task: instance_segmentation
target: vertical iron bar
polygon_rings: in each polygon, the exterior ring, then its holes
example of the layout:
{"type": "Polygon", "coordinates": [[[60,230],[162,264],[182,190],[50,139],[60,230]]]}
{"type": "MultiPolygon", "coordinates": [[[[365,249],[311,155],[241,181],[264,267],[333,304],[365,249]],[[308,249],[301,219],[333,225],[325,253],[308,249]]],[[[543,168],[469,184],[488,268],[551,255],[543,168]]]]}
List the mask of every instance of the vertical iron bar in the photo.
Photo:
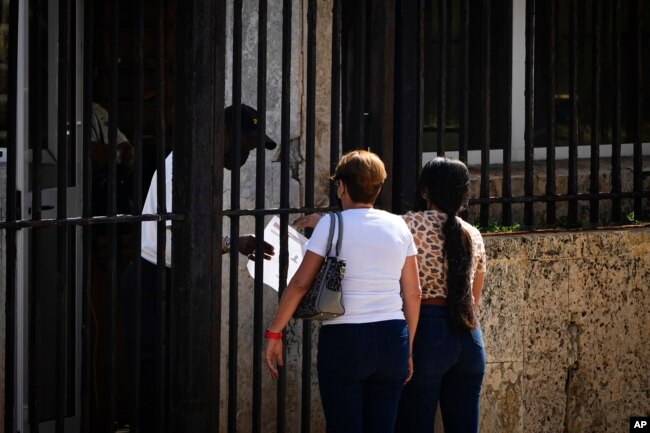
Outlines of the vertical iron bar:
{"type": "MultiPolygon", "coordinates": [[[[306,126],[306,150],[305,195],[304,203],[306,207],[314,207],[315,141],[315,124],[316,70],[316,33],[317,17],[316,0],[309,0],[307,14],[307,103],[306,126]]],[[[311,416],[311,396],[312,330],[310,321],[303,321],[303,344],[301,396],[301,433],[309,433],[311,416]]],[[[363,128],[360,123],[361,135],[363,128]]]]}
{"type": "MultiPolygon", "coordinates": [[[[591,143],[590,168],[590,194],[599,194],[600,151],[601,133],[601,96],[600,92],[601,80],[601,66],[602,62],[601,51],[601,0],[594,0],[592,3],[592,93],[592,120],[591,143]]],[[[599,220],[599,199],[594,199],[590,201],[590,224],[597,224],[599,220]]]]}
{"type": "Polygon", "coordinates": [[[438,80],[437,115],[437,156],[444,156],[445,152],[445,148],[444,144],[446,124],[446,105],[447,73],[448,53],[447,8],[450,7],[447,0],[438,0],[438,80]]]}
{"type": "Polygon", "coordinates": [[[460,118],[459,141],[459,159],[464,162],[467,162],[469,127],[469,105],[470,55],[470,0],[464,0],[462,7],[462,64],[460,86],[460,118]]]}
{"type": "MultiPolygon", "coordinates": [[[[512,91],[510,85],[507,90],[501,90],[503,93],[503,98],[507,98],[504,109],[506,113],[505,118],[505,125],[503,129],[503,136],[499,138],[503,145],[503,174],[502,197],[509,199],[512,197],[512,172],[511,168],[512,150],[512,91]]],[[[505,2],[504,18],[506,30],[504,39],[501,41],[496,41],[495,45],[500,52],[506,46],[506,61],[505,67],[508,71],[512,71],[512,54],[511,50],[507,48],[512,46],[512,31],[513,9],[512,2],[505,2]]],[[[507,201],[502,204],[502,225],[507,226],[512,225],[512,207],[511,202],[507,201]]]]}
{"type": "MultiPolygon", "coordinates": [[[[526,197],[533,197],[533,181],[534,133],[534,84],[535,46],[536,27],[535,6],[535,0],[527,0],[526,5],[526,55],[525,66],[526,70],[525,74],[525,154],[524,193],[526,197]]],[[[532,203],[527,202],[524,206],[524,226],[531,227],[534,222],[533,208],[532,203]]]]}
{"type": "MultiPolygon", "coordinates": [[[[483,86],[482,93],[482,105],[483,113],[481,137],[483,139],[481,155],[481,175],[480,198],[489,198],[489,181],[490,145],[491,133],[490,129],[491,115],[490,93],[491,73],[491,66],[490,62],[491,56],[490,50],[491,46],[491,9],[489,0],[484,0],[482,3],[483,10],[482,21],[482,30],[483,72],[482,82],[483,86]]],[[[489,222],[489,204],[481,204],[480,213],[480,225],[487,226],[489,222]]]]}
{"type": "MultiPolygon", "coordinates": [[[[57,89],[58,93],[56,106],[58,111],[57,130],[57,219],[66,219],[67,209],[68,136],[68,69],[69,65],[68,38],[68,0],[61,0],[58,6],[58,58],[57,89]]],[[[68,227],[62,226],[57,228],[56,255],[57,279],[55,283],[56,291],[56,354],[55,363],[56,367],[55,392],[57,399],[56,408],[55,429],[56,433],[63,433],[66,404],[66,389],[65,385],[66,367],[65,357],[66,353],[66,301],[68,288],[67,267],[67,237],[68,227]]]]}
{"type": "MultiPolygon", "coordinates": [[[[162,220],[157,223],[157,291],[155,295],[156,315],[156,341],[155,384],[156,390],[154,423],[157,431],[162,432],[167,432],[167,418],[169,411],[166,410],[168,401],[167,370],[167,326],[168,289],[166,262],[166,250],[172,246],[167,244],[167,221],[162,220]]],[[[157,0],[155,10],[155,45],[155,72],[156,76],[155,83],[155,122],[157,177],[157,213],[162,214],[168,212],[166,201],[166,163],[165,88],[165,0],[157,0]]]]}
{"type": "MultiPolygon", "coordinates": [[[[416,66],[417,70],[416,97],[416,109],[415,154],[415,158],[418,176],[421,170],[422,164],[423,135],[424,113],[424,55],[425,21],[425,0],[417,0],[417,47],[416,66]]],[[[414,185],[417,185],[417,176],[414,185]]]]}
{"type": "MultiPolygon", "coordinates": [[[[234,0],[233,13],[234,17],[233,30],[233,52],[232,95],[233,115],[231,125],[231,132],[230,151],[232,172],[231,179],[231,210],[240,210],[240,159],[241,137],[241,85],[242,63],[242,0],[234,0]]],[[[237,380],[239,304],[238,289],[238,267],[239,263],[238,250],[239,216],[231,216],[230,234],[232,239],[231,243],[230,258],[229,339],[229,351],[228,382],[229,386],[228,401],[228,432],[237,433],[237,413],[238,393],[237,380]]]]}
{"type": "MultiPolygon", "coordinates": [[[[117,146],[117,131],[119,104],[118,71],[119,17],[119,0],[111,0],[109,10],[110,27],[109,32],[109,93],[108,158],[107,168],[108,174],[108,215],[113,216],[117,214],[116,188],[117,182],[116,158],[117,146]]],[[[108,266],[108,279],[109,301],[107,318],[109,331],[108,348],[109,368],[107,384],[107,397],[105,401],[108,406],[106,411],[107,415],[104,427],[108,433],[114,430],[114,421],[116,417],[116,383],[117,379],[116,370],[117,298],[117,230],[115,224],[109,224],[108,229],[109,260],[108,266]]]]}
{"type": "MultiPolygon", "coordinates": [[[[8,222],[17,220],[17,165],[16,125],[18,52],[18,34],[19,4],[18,0],[10,0],[9,7],[8,60],[7,107],[7,177],[6,218],[8,222]]],[[[6,230],[6,260],[5,339],[5,391],[4,432],[13,432],[15,428],[16,402],[15,390],[16,382],[16,285],[17,278],[16,271],[16,230],[6,230]]]]}
{"type": "MultiPolygon", "coordinates": [[[[292,16],[292,0],[283,0],[282,58],[281,110],[281,138],[280,142],[281,152],[280,157],[281,161],[280,174],[281,181],[280,188],[280,208],[289,208],[290,152],[291,80],[291,70],[292,28],[291,24],[292,16]]],[[[289,215],[284,213],[280,215],[280,250],[279,254],[280,270],[278,300],[286,289],[289,259],[288,248],[288,233],[289,215]]],[[[281,374],[278,379],[276,394],[277,405],[276,414],[276,432],[281,433],[286,432],[286,374],[281,374]]],[[[286,360],[286,335],[283,335],[283,356],[286,360]]]]}
{"type": "MultiPolygon", "coordinates": [[[[630,9],[634,12],[629,15],[634,23],[635,47],[635,70],[636,76],[634,80],[635,84],[634,117],[634,146],[634,151],[633,189],[635,193],[641,193],[643,190],[643,168],[641,126],[642,118],[642,90],[643,86],[642,55],[642,28],[641,19],[643,11],[642,8],[642,0],[636,0],[636,10],[630,9]]],[[[637,196],[634,200],[634,218],[637,220],[645,220],[645,213],[643,205],[643,197],[637,196]]]]}
{"type": "Polygon", "coordinates": [[[352,126],[357,132],[352,136],[357,139],[350,143],[352,149],[367,149],[365,130],[366,118],[366,105],[365,105],[367,90],[366,68],[367,64],[367,29],[368,25],[367,20],[367,11],[368,7],[367,0],[358,0],[358,13],[355,18],[356,24],[354,31],[355,44],[354,55],[357,63],[353,67],[356,72],[356,85],[353,91],[353,112],[354,125],[352,126]]]}
{"type": "MultiPolygon", "coordinates": [[[[612,89],[614,100],[613,108],[612,137],[611,176],[611,192],[616,194],[621,192],[621,59],[620,22],[621,10],[620,0],[613,0],[612,29],[613,38],[612,49],[612,60],[614,68],[614,84],[612,89]]],[[[621,201],[619,197],[612,199],[612,221],[617,222],[622,220],[621,209],[621,201]]]]}
{"type": "MultiPolygon", "coordinates": [[[[139,211],[142,207],[142,188],[143,128],[143,101],[144,71],[143,48],[143,31],[144,9],[143,0],[136,0],[135,5],[133,28],[134,34],[134,68],[133,109],[134,113],[133,142],[134,149],[133,186],[133,205],[135,210],[139,211]]],[[[135,253],[133,259],[134,278],[133,287],[135,291],[132,295],[133,305],[133,315],[131,319],[133,324],[132,334],[131,373],[130,378],[133,387],[131,413],[131,432],[140,433],[140,422],[139,409],[141,392],[140,388],[141,322],[141,295],[142,291],[141,276],[141,224],[134,224],[132,228],[133,232],[133,243],[135,247],[135,253]]]]}
{"type": "MultiPolygon", "coordinates": [[[[90,140],[91,134],[93,94],[92,90],[93,64],[93,6],[93,2],[86,2],[84,6],[83,63],[83,136],[82,153],[83,175],[82,182],[83,208],[82,213],[84,217],[92,217],[92,169],[90,140]]],[[[91,307],[90,290],[91,284],[92,226],[83,226],[82,232],[83,246],[83,272],[81,312],[82,318],[81,403],[81,433],[90,433],[91,378],[92,368],[92,345],[90,315],[91,307]]]]}
{"type": "MultiPolygon", "coordinates": [[[[393,188],[392,197],[392,212],[403,213],[413,208],[415,187],[417,180],[420,155],[418,125],[419,127],[419,66],[418,62],[419,50],[419,32],[418,23],[421,18],[419,14],[418,1],[397,0],[396,4],[395,23],[395,56],[394,85],[393,150],[389,153],[393,154],[392,184],[393,188]]],[[[336,205],[333,187],[331,193],[331,205],[336,205]]]]}
{"type": "MultiPolygon", "coordinates": [[[[556,192],[556,167],[555,163],[556,153],[556,88],[556,40],[557,10],[557,0],[550,0],[548,4],[548,55],[549,61],[547,70],[548,78],[547,111],[548,110],[546,146],[547,150],[546,165],[546,195],[555,196],[556,192]]],[[[547,202],[546,209],[546,221],[547,225],[554,225],[556,222],[556,202],[552,200],[547,202]]],[[[532,187],[530,193],[525,195],[529,196],[533,194],[532,187]]],[[[532,209],[532,203],[526,205],[532,209]]]]}
{"type": "MultiPolygon", "coordinates": [[[[265,152],[266,130],[266,113],[267,45],[267,0],[260,0],[258,4],[258,58],[257,89],[258,133],[256,169],[256,194],[255,205],[256,209],[265,209],[265,152]]],[[[255,235],[256,239],[255,258],[254,300],[253,347],[253,359],[258,360],[262,359],[264,315],[264,289],[263,285],[264,249],[263,241],[265,224],[263,215],[255,215],[255,235]]],[[[253,433],[260,433],[262,429],[261,424],[262,390],[262,364],[258,362],[253,362],[252,429],[253,433]]]]}
{"type": "MultiPolygon", "coordinates": [[[[30,73],[29,86],[34,91],[30,93],[29,104],[30,135],[29,140],[32,151],[31,183],[32,195],[31,205],[32,221],[41,220],[42,156],[43,143],[47,138],[45,131],[44,111],[48,104],[41,99],[45,88],[42,71],[37,67],[47,56],[47,51],[44,46],[43,21],[47,19],[46,8],[46,2],[33,4],[34,9],[31,14],[32,18],[29,28],[34,29],[34,33],[30,33],[30,46],[29,59],[32,66],[30,73]]],[[[40,280],[40,272],[32,272],[28,289],[29,293],[28,326],[29,339],[28,358],[28,375],[29,379],[28,402],[28,420],[31,433],[39,433],[38,413],[40,403],[39,394],[39,383],[38,376],[40,368],[37,355],[40,344],[40,339],[37,330],[37,326],[40,322],[41,309],[40,280]]],[[[29,260],[29,269],[37,269],[36,251],[38,250],[40,231],[34,228],[30,231],[29,260]]]]}
{"type": "MultiPolygon", "coordinates": [[[[210,57],[205,60],[214,70],[208,78],[214,79],[215,84],[210,98],[213,102],[213,112],[212,143],[208,143],[209,148],[214,148],[211,168],[213,201],[212,206],[212,217],[209,225],[213,234],[213,239],[223,240],[224,150],[228,139],[224,116],[226,57],[226,0],[219,0],[212,4],[208,4],[202,7],[209,7],[215,19],[207,22],[213,27],[204,26],[205,30],[213,38],[206,38],[214,48],[214,62],[210,64],[210,57]]],[[[210,310],[210,365],[208,405],[206,409],[210,417],[208,433],[221,433],[221,410],[215,410],[219,405],[221,395],[222,325],[223,275],[222,258],[224,252],[212,242],[209,250],[212,254],[211,267],[209,274],[211,283],[209,287],[212,300],[210,310]]],[[[203,235],[200,230],[192,230],[196,234],[203,235]]],[[[197,110],[201,111],[201,106],[197,104],[197,110]]],[[[174,289],[180,291],[175,282],[174,289]]],[[[177,86],[184,91],[185,86],[177,86]]],[[[193,260],[186,263],[191,266],[193,260]]],[[[210,69],[206,68],[206,72],[210,73],[210,69]]],[[[201,46],[195,42],[194,46],[201,46]]],[[[175,105],[179,105],[178,98],[175,105]]],[[[177,308],[178,302],[173,305],[177,308]]]]}
{"type": "MultiPolygon", "coordinates": [[[[575,195],[577,192],[577,150],[579,143],[578,83],[578,0],[571,0],[571,6],[569,31],[570,47],[570,75],[569,79],[570,107],[571,111],[570,116],[569,159],[567,189],[568,195],[575,195]]],[[[577,201],[573,199],[568,201],[568,220],[569,224],[573,225],[577,223],[577,201]]]]}
{"type": "Polygon", "coordinates": [[[223,104],[225,87],[226,27],[226,1],[187,0],[182,2],[175,2],[172,15],[174,28],[173,65],[173,152],[173,211],[185,214],[186,220],[173,222],[172,256],[173,266],[169,318],[171,323],[168,341],[170,381],[168,430],[175,433],[189,432],[220,433],[220,365],[222,348],[221,344],[222,256],[219,243],[223,230],[223,172],[226,141],[223,104]]]}
{"type": "MultiPolygon", "coordinates": [[[[339,127],[340,123],[341,97],[341,64],[340,60],[341,52],[341,0],[333,0],[332,25],[332,53],[331,76],[331,111],[330,124],[331,128],[330,143],[330,173],[334,173],[339,157],[340,131],[339,127]]],[[[330,188],[330,205],[335,206],[337,202],[336,192],[334,188],[330,188]]]]}

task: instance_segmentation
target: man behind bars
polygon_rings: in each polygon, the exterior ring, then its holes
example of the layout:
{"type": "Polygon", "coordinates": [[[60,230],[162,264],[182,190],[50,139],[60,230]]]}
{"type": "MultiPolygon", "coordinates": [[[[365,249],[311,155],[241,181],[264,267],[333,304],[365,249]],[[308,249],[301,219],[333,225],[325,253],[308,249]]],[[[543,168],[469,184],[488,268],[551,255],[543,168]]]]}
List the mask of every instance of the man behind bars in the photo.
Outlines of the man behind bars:
{"type": "MultiPolygon", "coordinates": [[[[146,433],[155,431],[155,383],[156,335],[159,331],[159,321],[157,317],[155,301],[157,290],[157,221],[144,221],[142,225],[141,254],[141,306],[140,385],[140,431],[146,433]]],[[[257,147],[258,137],[258,112],[251,107],[241,104],[241,137],[240,166],[244,165],[251,151],[257,147]]],[[[132,338],[134,328],[133,323],[133,295],[135,291],[134,266],[132,262],[126,269],[123,275],[124,298],[128,300],[125,311],[127,338],[132,338]]],[[[232,152],[231,131],[234,114],[233,106],[225,108],[224,167],[232,171],[231,150],[232,152]]],[[[141,214],[156,214],[158,205],[157,172],[154,172],[141,214]]],[[[171,213],[172,205],[172,179],[173,151],[165,159],[166,211],[171,213]]],[[[238,247],[240,253],[254,260],[256,237],[250,233],[239,237],[238,247]]],[[[168,293],[171,285],[171,221],[167,221],[165,257],[166,269],[166,287],[168,293]]],[[[223,236],[222,241],[222,254],[229,252],[231,243],[230,236],[223,236]]],[[[274,248],[264,241],[264,255],[267,260],[274,254],[274,248]]],[[[265,148],[271,150],[277,147],[277,143],[265,135],[265,148]]],[[[128,345],[133,348],[133,341],[128,345]]]]}

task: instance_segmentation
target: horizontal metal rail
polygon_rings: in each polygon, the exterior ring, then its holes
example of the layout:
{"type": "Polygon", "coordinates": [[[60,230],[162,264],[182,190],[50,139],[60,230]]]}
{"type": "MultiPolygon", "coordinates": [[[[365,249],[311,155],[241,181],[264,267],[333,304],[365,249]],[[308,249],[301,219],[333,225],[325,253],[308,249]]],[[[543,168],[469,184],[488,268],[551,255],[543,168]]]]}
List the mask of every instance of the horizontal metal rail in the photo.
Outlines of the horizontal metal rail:
{"type": "Polygon", "coordinates": [[[147,221],[184,221],[186,215],[170,213],[165,214],[124,215],[110,216],[88,217],[75,217],[58,219],[25,220],[0,222],[0,230],[5,229],[38,228],[68,226],[87,226],[103,224],[128,223],[133,223],[147,221]]]}
{"type": "Polygon", "coordinates": [[[513,197],[500,197],[478,198],[469,200],[469,205],[488,204],[515,203],[555,202],[574,201],[585,201],[597,199],[606,200],[628,198],[650,197],[650,191],[644,192],[633,192],[605,193],[595,194],[591,193],[552,195],[523,196],[513,197]]]}

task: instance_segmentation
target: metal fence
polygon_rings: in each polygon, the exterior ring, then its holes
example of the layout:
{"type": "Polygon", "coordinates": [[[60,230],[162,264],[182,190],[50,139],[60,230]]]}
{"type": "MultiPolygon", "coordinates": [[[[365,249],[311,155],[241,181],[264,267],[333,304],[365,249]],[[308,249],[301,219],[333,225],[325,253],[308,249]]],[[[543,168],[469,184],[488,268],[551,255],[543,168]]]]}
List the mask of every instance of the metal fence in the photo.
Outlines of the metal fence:
{"type": "MultiPolygon", "coordinates": [[[[14,381],[5,387],[5,432],[16,431],[18,425],[37,433],[45,418],[53,420],[55,432],[116,430],[118,296],[120,287],[121,227],[128,227],[137,258],[140,244],[140,221],[158,221],[158,287],[156,304],[160,323],[156,346],[156,431],[217,431],[224,422],[233,433],[237,428],[239,322],[238,237],[241,217],[254,216],[256,239],[263,239],[264,216],[280,215],[280,280],[285,288],[288,265],[288,223],[291,215],[327,209],[315,208],[317,35],[317,0],[303,0],[306,11],[305,152],[302,207],[290,206],[291,53],[293,0],[282,1],[282,41],[267,40],[268,5],[265,0],[258,1],[258,130],[266,132],[267,46],[282,43],[280,194],[279,208],[266,208],[264,141],[257,143],[255,208],[242,210],[240,199],[241,179],[239,169],[232,171],[230,209],[223,210],[225,68],[232,67],[233,125],[241,124],[243,0],[233,0],[232,65],[226,65],[226,1],[57,1],[58,24],[57,69],[56,97],[44,104],[39,99],[47,92],[48,22],[54,2],[25,2],[10,1],[8,106],[18,107],[18,23],[29,23],[30,94],[27,113],[8,109],[7,218],[0,226],[5,231],[7,246],[6,377],[14,381]],[[95,79],[106,80],[103,96],[110,117],[106,179],[106,215],[95,216],[91,141],[92,105],[98,95],[95,79]],[[164,173],[165,155],[172,141],[174,154],[174,202],[171,214],[161,205],[157,214],[138,215],[150,168],[164,173]],[[130,196],[135,212],[124,214],[118,208],[117,124],[128,122],[135,152],[130,196]],[[52,133],[47,118],[50,107],[56,107],[56,217],[43,218],[44,144],[52,133]],[[105,238],[106,300],[100,306],[92,303],[98,232],[105,238]],[[17,239],[29,239],[27,307],[18,306],[17,293],[24,275],[18,273],[17,239]],[[46,230],[55,230],[56,281],[43,281],[39,251],[51,236],[46,230]],[[230,280],[222,287],[221,249],[214,240],[223,236],[223,219],[229,219],[233,242],[229,258],[230,280]],[[29,153],[30,215],[21,214],[26,194],[17,185],[20,153],[29,153]],[[165,282],[164,250],[166,222],[172,220],[174,264],[171,285],[165,282]],[[82,215],[68,214],[68,188],[76,182],[76,166],[81,165],[82,215]],[[23,368],[28,372],[26,424],[19,416],[24,401],[15,392],[23,368]],[[17,143],[17,117],[28,116],[29,140],[17,143]],[[40,356],[49,334],[55,343],[54,368],[40,356]],[[105,335],[95,336],[92,310],[103,308],[105,335]],[[20,366],[17,355],[21,337],[28,343],[26,367],[20,366]],[[227,315],[230,324],[227,342],[221,340],[221,315],[227,315]],[[20,335],[20,308],[26,308],[28,336],[20,335]],[[221,346],[228,347],[228,370],[220,370],[221,346]],[[53,372],[52,395],[45,395],[45,372],[53,372]],[[70,379],[70,364],[78,361],[80,384],[70,379]],[[65,424],[71,413],[79,418],[78,430],[65,424]],[[229,294],[229,310],[221,311],[222,290],[229,294]],[[229,395],[224,415],[217,408],[223,394],[229,395]],[[76,162],[75,143],[81,143],[81,162],[76,162]],[[95,357],[103,358],[105,369],[97,371],[95,357]],[[128,75],[131,88],[124,93],[122,82],[128,75]],[[227,389],[221,389],[221,375],[227,374],[227,389]],[[103,23],[103,38],[98,38],[97,23],[103,23]],[[100,385],[94,381],[98,372],[105,377],[100,385]],[[83,39],[81,57],[74,48],[83,39]],[[54,319],[43,326],[44,316],[54,319]],[[81,237],[80,252],[74,241],[81,237]]],[[[512,205],[524,204],[524,226],[534,227],[533,203],[546,203],[548,224],[557,222],[556,202],[568,202],[568,223],[577,221],[577,202],[589,202],[591,223],[598,223],[599,203],[611,199],[614,222],[622,219],[621,200],[632,199],[636,218],[645,218],[649,193],[644,187],[642,124],[648,112],[648,90],[644,88],[643,1],[629,3],[628,61],[621,54],[620,1],[572,1],[568,10],[568,103],[568,188],[558,195],[556,182],[557,38],[561,27],[558,2],[526,1],[524,195],[512,195],[511,97],[513,1],[332,0],[331,73],[330,162],[334,164],[342,151],[364,147],[380,153],[392,174],[378,201],[382,207],[399,213],[412,208],[425,131],[435,131],[435,153],[449,154],[447,134],[458,134],[453,151],[466,161],[473,142],[480,142],[480,195],[469,203],[480,208],[480,224],[489,222],[490,205],[502,205],[502,224],[513,224],[512,205]],[[591,83],[594,102],[590,114],[590,192],[578,192],[578,148],[581,143],[579,108],[578,58],[580,9],[588,3],[591,7],[591,83]],[[611,191],[601,191],[598,181],[603,111],[601,79],[606,73],[613,76],[611,115],[611,191]],[[625,79],[632,83],[632,119],[627,119],[627,139],[633,143],[633,191],[621,190],[621,113],[625,79]],[[496,140],[502,152],[502,190],[498,196],[490,196],[491,149],[496,140]],[[546,148],[546,193],[534,195],[534,149],[546,148]],[[608,69],[603,68],[605,20],[610,20],[611,34],[608,69]],[[547,132],[542,143],[536,132],[541,119],[547,132]],[[435,75],[425,76],[429,59],[434,59],[435,75]],[[427,106],[435,106],[432,125],[428,125],[427,106]]],[[[301,432],[311,431],[311,323],[303,322],[301,432]]],[[[253,358],[261,359],[263,344],[262,243],[256,245],[253,358]]],[[[132,330],[136,348],[129,356],[131,431],[139,431],[140,329],[132,330]]],[[[251,431],[262,431],[262,363],[253,363],[251,431]]],[[[282,375],[277,384],[276,431],[287,431],[286,378],[282,375]]],[[[136,259],[134,323],[139,323],[140,264],[136,259]]],[[[241,129],[237,126],[229,139],[236,150],[241,148],[241,129]]],[[[158,203],[165,202],[165,182],[158,176],[158,203]]],[[[234,151],[232,165],[239,168],[239,151],[234,151]]],[[[335,196],[330,195],[330,208],[336,206],[335,196]]]]}

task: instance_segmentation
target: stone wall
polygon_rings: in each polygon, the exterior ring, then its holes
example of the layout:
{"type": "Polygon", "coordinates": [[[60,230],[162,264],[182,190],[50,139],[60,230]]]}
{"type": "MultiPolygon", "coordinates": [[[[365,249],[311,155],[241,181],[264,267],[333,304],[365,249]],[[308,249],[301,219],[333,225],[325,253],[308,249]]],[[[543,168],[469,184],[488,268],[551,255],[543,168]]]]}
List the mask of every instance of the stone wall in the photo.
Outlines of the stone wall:
{"type": "Polygon", "coordinates": [[[619,432],[628,430],[628,416],[650,414],[650,349],[647,338],[650,321],[650,305],[646,300],[650,279],[650,226],[605,230],[534,234],[486,235],[486,245],[489,256],[489,266],[481,314],[488,356],[488,363],[481,403],[481,432],[486,433],[531,432],[619,432]]]}

